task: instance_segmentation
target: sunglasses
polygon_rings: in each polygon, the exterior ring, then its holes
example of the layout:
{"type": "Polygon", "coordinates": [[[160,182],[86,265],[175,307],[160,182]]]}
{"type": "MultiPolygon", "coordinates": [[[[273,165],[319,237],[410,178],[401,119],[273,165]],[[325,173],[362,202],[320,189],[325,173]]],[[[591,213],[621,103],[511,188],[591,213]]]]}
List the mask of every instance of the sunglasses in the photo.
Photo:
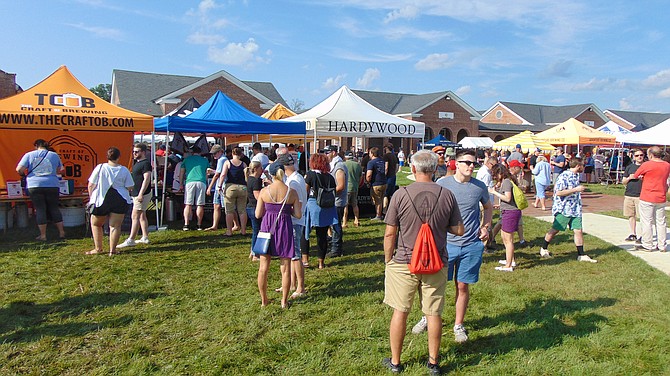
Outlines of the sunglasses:
{"type": "Polygon", "coordinates": [[[474,165],[476,162],[471,161],[467,160],[463,160],[459,161],[456,162],[460,163],[463,163],[467,165],[468,167],[474,165]]]}
{"type": "Polygon", "coordinates": [[[644,154],[635,154],[634,157],[644,157],[644,154]]]}
{"type": "Polygon", "coordinates": [[[133,153],[136,154],[141,152],[141,150],[133,150],[133,153]]]}

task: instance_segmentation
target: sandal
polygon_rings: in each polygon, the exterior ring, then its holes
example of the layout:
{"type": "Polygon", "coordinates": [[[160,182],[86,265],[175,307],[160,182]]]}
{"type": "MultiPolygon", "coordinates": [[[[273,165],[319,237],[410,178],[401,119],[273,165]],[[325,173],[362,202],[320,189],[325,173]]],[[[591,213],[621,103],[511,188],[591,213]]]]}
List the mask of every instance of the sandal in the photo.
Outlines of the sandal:
{"type": "Polygon", "coordinates": [[[92,250],[90,251],[85,252],[86,255],[95,255],[102,254],[106,253],[104,251],[92,250]]]}
{"type": "Polygon", "coordinates": [[[307,291],[301,293],[296,291],[290,297],[290,299],[297,299],[306,296],[307,292],[307,291]]]}

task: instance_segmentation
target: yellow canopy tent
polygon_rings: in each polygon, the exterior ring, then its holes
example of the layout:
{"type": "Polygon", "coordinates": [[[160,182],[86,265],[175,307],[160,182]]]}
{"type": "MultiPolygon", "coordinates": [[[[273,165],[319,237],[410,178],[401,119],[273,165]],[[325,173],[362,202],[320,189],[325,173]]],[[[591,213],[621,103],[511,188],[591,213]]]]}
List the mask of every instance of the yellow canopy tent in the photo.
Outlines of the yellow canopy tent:
{"type": "Polygon", "coordinates": [[[66,169],[64,178],[74,180],[77,187],[86,186],[88,177],[97,164],[105,161],[108,147],[115,146],[122,150],[122,158],[129,161],[134,132],[139,131],[151,132],[153,128],[153,117],[118,107],[97,97],[75,78],[65,65],[42,81],[29,89],[13,96],[0,100],[0,131],[3,135],[0,139],[0,148],[3,152],[3,157],[0,161],[0,186],[6,186],[6,180],[19,179],[14,168],[24,153],[33,149],[33,144],[36,139],[44,139],[58,152],[66,169]]]}
{"type": "Polygon", "coordinates": [[[269,110],[263,114],[261,116],[267,119],[274,120],[279,120],[296,115],[296,113],[284,106],[280,103],[278,103],[269,110]]]}
{"type": "MultiPolygon", "coordinates": [[[[264,134],[256,136],[256,141],[260,142],[283,143],[287,144],[290,143],[303,144],[306,142],[304,134],[296,135],[279,135],[264,134]]],[[[280,103],[278,103],[262,115],[261,117],[272,120],[279,120],[297,115],[291,110],[280,103]]],[[[250,135],[231,135],[226,137],[226,143],[234,144],[235,143],[252,142],[254,136],[250,135]]]]}
{"type": "Polygon", "coordinates": [[[523,152],[531,153],[539,147],[544,152],[550,152],[554,150],[554,146],[547,142],[538,138],[529,129],[518,134],[497,142],[493,145],[493,149],[498,150],[514,150],[517,144],[520,144],[523,152]]]}
{"type": "Polygon", "coordinates": [[[590,145],[613,146],[617,140],[615,136],[596,130],[573,118],[571,118],[566,121],[537,135],[538,138],[555,145],[590,145]]]}

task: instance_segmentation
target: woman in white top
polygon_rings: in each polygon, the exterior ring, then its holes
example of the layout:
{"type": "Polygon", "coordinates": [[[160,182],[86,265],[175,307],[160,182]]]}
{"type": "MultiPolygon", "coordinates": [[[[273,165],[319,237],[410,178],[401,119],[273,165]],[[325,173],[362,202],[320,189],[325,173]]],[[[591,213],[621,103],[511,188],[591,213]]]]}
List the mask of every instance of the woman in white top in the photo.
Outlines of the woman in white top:
{"type": "Polygon", "coordinates": [[[135,184],[130,173],[126,167],[119,164],[120,150],[115,147],[110,147],[107,152],[108,162],[96,166],[88,180],[89,203],[93,203],[94,208],[91,212],[91,225],[95,248],[85,253],[91,255],[104,253],[102,244],[103,240],[103,226],[109,216],[109,225],[110,229],[109,244],[110,248],[109,255],[118,254],[116,249],[121,233],[121,226],[126,212],[132,201],[129,193],[135,184]]]}

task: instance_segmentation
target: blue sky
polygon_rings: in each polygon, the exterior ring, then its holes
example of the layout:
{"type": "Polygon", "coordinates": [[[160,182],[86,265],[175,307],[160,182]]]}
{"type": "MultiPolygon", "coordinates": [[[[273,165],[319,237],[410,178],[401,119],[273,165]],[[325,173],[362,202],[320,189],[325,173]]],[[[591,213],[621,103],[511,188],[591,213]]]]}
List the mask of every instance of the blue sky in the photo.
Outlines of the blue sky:
{"type": "Polygon", "coordinates": [[[0,69],[17,75],[17,82],[26,90],[64,64],[88,87],[110,82],[113,69],[204,77],[224,69],[241,80],[272,82],[290,105],[297,98],[310,108],[346,83],[350,88],[415,94],[452,90],[476,109],[483,110],[500,101],[554,105],[594,103],[602,109],[670,112],[670,24],[667,20],[667,1],[535,0],[498,1],[490,0],[305,0],[269,1],[247,0],[159,1],[81,0],[19,1],[0,0],[3,11],[3,31],[0,35],[0,69]]]}

